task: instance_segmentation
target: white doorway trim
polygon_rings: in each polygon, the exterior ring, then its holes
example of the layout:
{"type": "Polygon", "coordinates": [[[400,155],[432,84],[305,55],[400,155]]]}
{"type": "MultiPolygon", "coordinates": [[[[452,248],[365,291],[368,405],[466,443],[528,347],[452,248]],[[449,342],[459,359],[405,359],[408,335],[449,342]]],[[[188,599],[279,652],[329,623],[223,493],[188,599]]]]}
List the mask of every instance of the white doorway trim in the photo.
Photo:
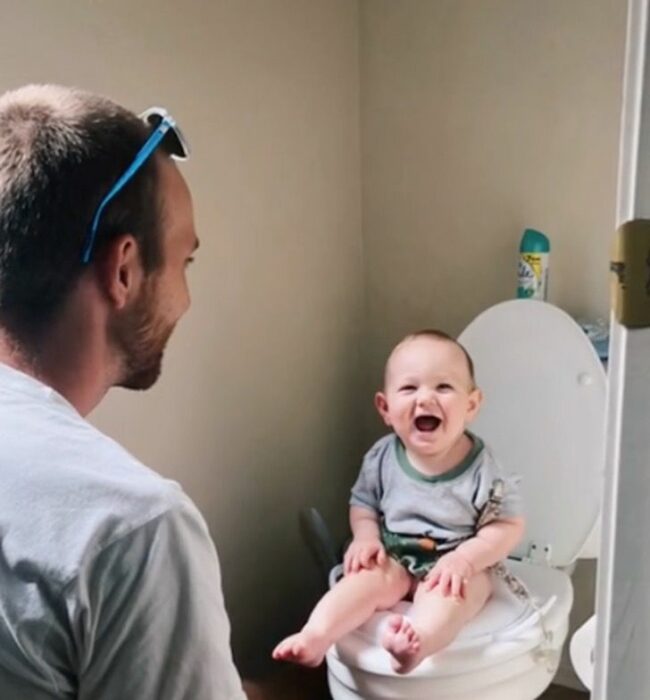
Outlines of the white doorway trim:
{"type": "MultiPolygon", "coordinates": [[[[650,329],[627,330],[612,319],[611,330],[606,439],[606,466],[596,611],[597,619],[593,700],[647,700],[650,692],[650,503],[650,329]]],[[[646,69],[648,62],[647,50],[648,0],[629,0],[622,122],[620,148],[616,226],[631,219],[650,218],[650,71],[646,69]]]]}

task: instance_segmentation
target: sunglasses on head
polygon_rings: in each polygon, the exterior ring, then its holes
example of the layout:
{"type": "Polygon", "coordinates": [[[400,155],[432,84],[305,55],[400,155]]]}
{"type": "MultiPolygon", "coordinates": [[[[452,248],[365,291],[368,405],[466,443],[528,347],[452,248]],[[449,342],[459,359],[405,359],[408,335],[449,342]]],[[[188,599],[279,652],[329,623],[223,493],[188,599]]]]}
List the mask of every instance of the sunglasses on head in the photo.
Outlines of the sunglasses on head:
{"type": "Polygon", "coordinates": [[[91,225],[83,245],[81,259],[83,264],[87,264],[91,258],[100,220],[105,208],[133,177],[148,159],[161,142],[165,142],[166,150],[173,159],[180,160],[185,160],[189,159],[190,150],[187,142],[173,117],[165,109],[158,107],[152,107],[143,112],[140,116],[153,130],[128,167],[101,201],[93,217],[91,225]]]}

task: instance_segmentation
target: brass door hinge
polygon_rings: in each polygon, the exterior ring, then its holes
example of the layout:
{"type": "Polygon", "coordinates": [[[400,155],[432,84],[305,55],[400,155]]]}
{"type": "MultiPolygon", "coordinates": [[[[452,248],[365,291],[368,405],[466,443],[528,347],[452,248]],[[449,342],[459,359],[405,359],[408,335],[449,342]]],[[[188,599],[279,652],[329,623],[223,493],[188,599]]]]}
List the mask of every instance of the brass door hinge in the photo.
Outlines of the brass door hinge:
{"type": "Polygon", "coordinates": [[[612,305],[615,316],[619,323],[629,328],[650,327],[650,220],[640,219],[624,223],[617,231],[610,268],[612,275],[612,305]]]}

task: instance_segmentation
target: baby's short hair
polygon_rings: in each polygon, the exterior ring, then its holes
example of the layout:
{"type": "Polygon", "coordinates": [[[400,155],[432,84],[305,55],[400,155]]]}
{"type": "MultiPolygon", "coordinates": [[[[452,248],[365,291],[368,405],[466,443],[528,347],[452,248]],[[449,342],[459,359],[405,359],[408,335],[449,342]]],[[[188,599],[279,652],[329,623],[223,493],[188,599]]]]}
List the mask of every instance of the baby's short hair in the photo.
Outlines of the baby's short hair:
{"type": "Polygon", "coordinates": [[[406,335],[399,344],[411,340],[421,337],[428,337],[449,342],[458,347],[462,352],[466,360],[471,381],[472,387],[476,386],[474,363],[469,353],[463,345],[455,338],[443,331],[436,329],[422,329],[406,335]]]}

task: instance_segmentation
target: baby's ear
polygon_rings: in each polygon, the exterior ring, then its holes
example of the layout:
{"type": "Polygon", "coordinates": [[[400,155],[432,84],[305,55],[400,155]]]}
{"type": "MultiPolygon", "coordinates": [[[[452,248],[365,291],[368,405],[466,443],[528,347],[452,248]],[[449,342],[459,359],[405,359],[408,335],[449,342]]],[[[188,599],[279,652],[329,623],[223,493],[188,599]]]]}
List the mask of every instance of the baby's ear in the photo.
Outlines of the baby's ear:
{"type": "Polygon", "coordinates": [[[478,388],[474,388],[471,392],[469,396],[467,414],[467,422],[471,421],[475,418],[479,411],[483,401],[483,392],[478,388]]]}
{"type": "Polygon", "coordinates": [[[388,414],[388,404],[387,400],[385,396],[382,392],[376,392],[374,399],[374,403],[380,415],[384,421],[386,425],[390,427],[391,423],[388,414]]]}

